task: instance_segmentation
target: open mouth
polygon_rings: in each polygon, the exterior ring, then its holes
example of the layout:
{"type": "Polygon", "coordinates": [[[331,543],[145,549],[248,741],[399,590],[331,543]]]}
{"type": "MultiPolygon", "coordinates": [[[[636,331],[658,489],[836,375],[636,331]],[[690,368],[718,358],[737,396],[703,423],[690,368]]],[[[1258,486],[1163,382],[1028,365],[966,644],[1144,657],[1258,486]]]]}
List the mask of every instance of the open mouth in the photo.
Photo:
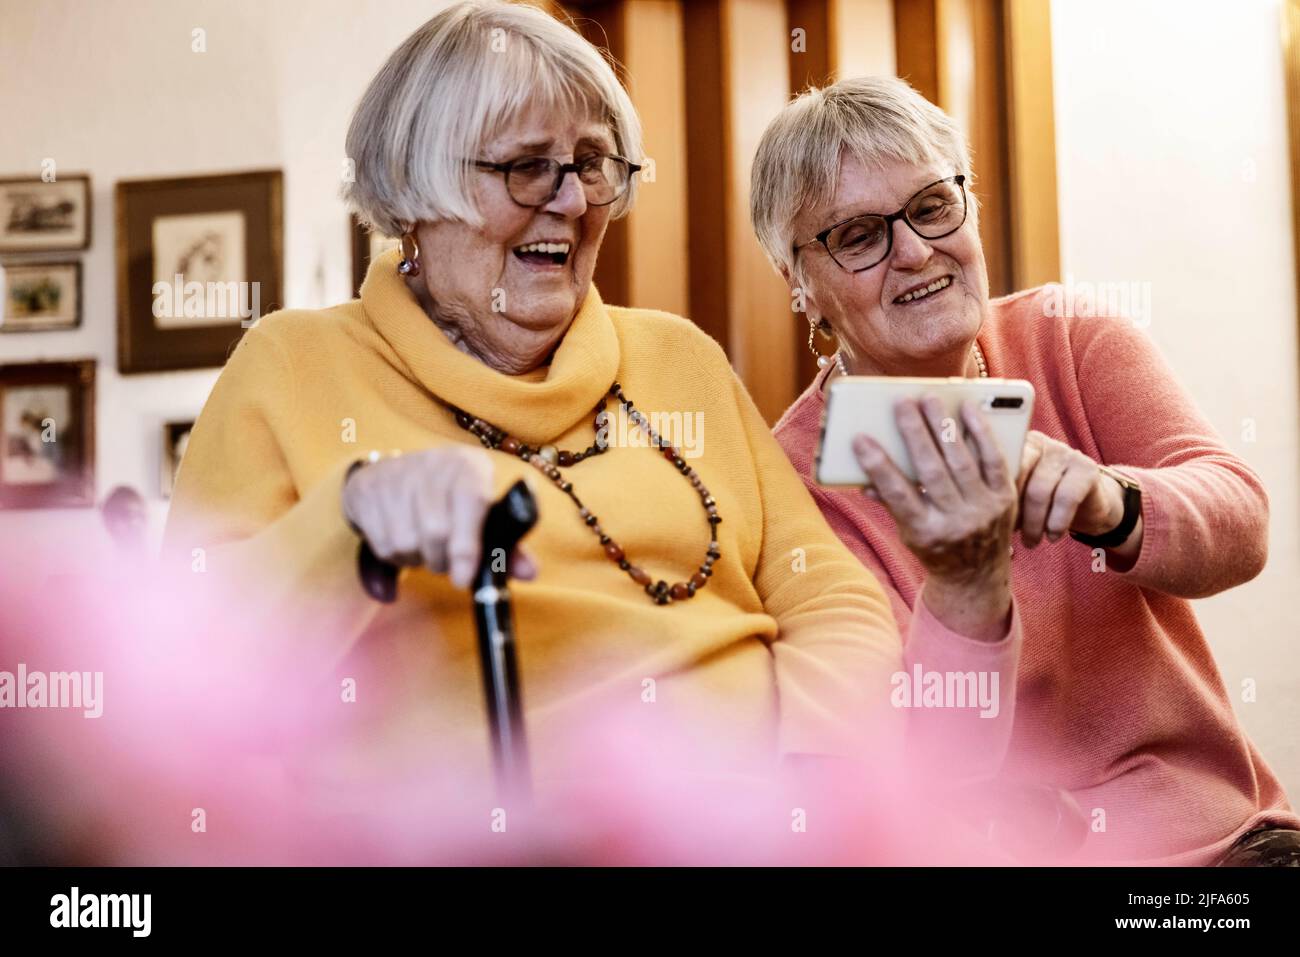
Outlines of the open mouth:
{"type": "Polygon", "coordinates": [[[894,304],[904,304],[917,301],[933,295],[951,286],[952,282],[952,276],[944,276],[926,285],[921,285],[909,290],[893,300],[894,304]]]}
{"type": "Polygon", "coordinates": [[[568,262],[571,251],[571,243],[566,242],[536,242],[522,245],[514,248],[513,252],[516,257],[527,265],[537,268],[553,268],[562,267],[568,262]]]}

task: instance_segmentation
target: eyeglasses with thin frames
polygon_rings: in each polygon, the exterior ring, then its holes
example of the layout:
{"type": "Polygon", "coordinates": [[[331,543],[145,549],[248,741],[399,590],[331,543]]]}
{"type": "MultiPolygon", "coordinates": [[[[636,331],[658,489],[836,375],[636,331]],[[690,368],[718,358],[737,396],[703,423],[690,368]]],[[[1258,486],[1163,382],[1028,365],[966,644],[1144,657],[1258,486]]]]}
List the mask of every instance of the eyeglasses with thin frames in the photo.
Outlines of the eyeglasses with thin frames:
{"type": "Polygon", "coordinates": [[[964,224],[968,210],[964,187],[965,175],[958,174],[927,185],[917,192],[897,211],[891,214],[860,214],[827,227],[809,241],[792,247],[796,257],[799,250],[815,244],[822,245],[835,263],[849,272],[859,272],[873,267],[886,259],[892,250],[893,223],[901,219],[921,238],[933,240],[952,234],[964,224]]]}
{"type": "Polygon", "coordinates": [[[569,163],[561,163],[553,158],[537,156],[523,157],[505,162],[474,160],[474,165],[479,168],[504,174],[507,190],[513,201],[520,206],[534,208],[550,203],[561,190],[564,177],[570,173],[577,174],[588,205],[605,206],[619,199],[627,190],[632,178],[643,167],[621,156],[602,154],[569,163]]]}

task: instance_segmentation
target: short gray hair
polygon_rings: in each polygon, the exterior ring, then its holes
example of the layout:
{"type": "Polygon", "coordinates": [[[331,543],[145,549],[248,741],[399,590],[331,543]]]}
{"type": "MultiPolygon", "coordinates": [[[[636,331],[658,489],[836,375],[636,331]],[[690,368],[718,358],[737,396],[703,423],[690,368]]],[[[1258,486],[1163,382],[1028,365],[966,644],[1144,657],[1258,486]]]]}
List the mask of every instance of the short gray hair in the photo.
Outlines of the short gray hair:
{"type": "Polygon", "coordinates": [[[811,87],[783,108],[762,134],[752,167],[750,204],[751,222],[761,245],[775,267],[793,269],[791,223],[799,212],[832,199],[838,180],[842,154],[847,152],[869,168],[891,160],[946,167],[970,178],[970,156],[963,133],[955,121],[901,79],[881,76],[846,78],[824,88],[811,87]]]}
{"type": "MultiPolygon", "coordinates": [[[[639,163],[642,127],[634,108],[612,67],[596,48],[573,29],[535,7],[492,0],[466,0],[437,14],[403,42],[372,80],[354,114],[346,139],[347,156],[354,162],[354,177],[343,186],[343,198],[361,219],[386,235],[396,236],[419,221],[453,219],[480,226],[483,218],[472,198],[471,165],[490,136],[532,109],[584,109],[611,129],[617,153],[639,163]]],[[[626,193],[611,208],[615,217],[625,214],[635,201],[636,176],[626,193]]]]}

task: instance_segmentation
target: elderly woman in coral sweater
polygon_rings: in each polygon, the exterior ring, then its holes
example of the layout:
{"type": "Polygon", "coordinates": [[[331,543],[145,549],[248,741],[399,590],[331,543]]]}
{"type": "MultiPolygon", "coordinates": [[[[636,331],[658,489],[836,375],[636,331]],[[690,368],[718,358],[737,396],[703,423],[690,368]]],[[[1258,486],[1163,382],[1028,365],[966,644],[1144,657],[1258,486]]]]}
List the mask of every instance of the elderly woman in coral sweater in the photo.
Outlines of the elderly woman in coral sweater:
{"type": "MultiPolygon", "coordinates": [[[[902,627],[922,611],[979,639],[998,636],[1001,617],[1014,602],[1022,617],[1024,639],[1007,773],[1028,775],[1071,792],[1092,825],[1079,855],[1083,860],[1252,863],[1298,861],[1300,834],[1282,789],[1235,719],[1228,695],[1188,602],[1254,578],[1265,562],[1268,505],[1258,477],[1225,447],[1134,324],[1118,316],[1080,317],[1052,286],[990,301],[965,143],[955,122],[898,79],[859,77],[807,92],[783,109],[763,135],[752,170],[752,217],[759,240],[793,290],[802,293],[810,327],[838,340],[838,349],[776,427],[776,435],[838,535],[883,583],[902,627]],[[858,436],[854,450],[871,482],[871,494],[822,489],[811,478],[827,381],[843,375],[1024,378],[1038,394],[1016,488],[1008,495],[1006,462],[939,439],[942,414],[930,398],[899,403],[895,420],[922,482],[914,486],[871,438],[858,436]],[[972,580],[983,597],[969,601],[972,580]]],[[[964,408],[965,427],[979,435],[986,427],[978,410],[964,408]]]]}
{"type": "MultiPolygon", "coordinates": [[[[590,280],[608,223],[635,200],[640,121],[607,61],[572,29],[530,6],[469,1],[440,12],[397,49],[370,85],[354,116],[346,146],[357,167],[346,198],[362,217],[403,244],[373,262],[358,301],[318,311],[286,311],[263,318],[238,344],[194,429],[172,503],[165,547],[187,559],[202,548],[207,571],[252,570],[259,594],[292,596],[314,624],[277,635],[283,653],[328,665],[363,651],[390,698],[381,718],[447,750],[448,769],[486,772],[489,750],[468,584],[479,559],[479,533],[486,506],[521,477],[531,478],[542,516],[514,563],[523,694],[537,785],[566,773],[554,763],[567,727],[647,711],[719,742],[719,762],[752,771],[791,754],[860,758],[907,719],[889,706],[890,677],[903,663],[902,645],[881,587],[831,532],[713,339],[677,316],[605,305],[590,280]],[[401,570],[394,604],[376,603],[358,578],[360,544],[401,570]],[[700,421],[704,434],[669,433],[663,424],[700,421]]],[[[935,622],[919,621],[909,644],[959,656],[968,638],[935,622]]],[[[991,755],[1000,759],[1006,732],[976,728],[991,755]]]]}

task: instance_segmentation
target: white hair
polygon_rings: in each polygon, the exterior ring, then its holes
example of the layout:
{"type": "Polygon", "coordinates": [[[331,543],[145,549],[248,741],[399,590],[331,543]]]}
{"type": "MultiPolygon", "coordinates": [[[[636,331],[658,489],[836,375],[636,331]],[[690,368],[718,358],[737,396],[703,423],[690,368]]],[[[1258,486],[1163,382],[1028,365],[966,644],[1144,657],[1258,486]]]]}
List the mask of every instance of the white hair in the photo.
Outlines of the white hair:
{"type": "Polygon", "coordinates": [[[970,178],[970,157],[965,138],[955,121],[899,78],[883,77],[845,78],[825,88],[812,87],[785,106],[762,133],[751,171],[750,217],[758,239],[773,266],[794,271],[792,222],[799,212],[831,200],[837,186],[842,156],[847,153],[870,169],[892,160],[940,166],[970,178]]]}
{"type": "MultiPolygon", "coordinates": [[[[465,0],[436,15],[400,44],[371,82],[355,112],[346,139],[347,156],[354,162],[354,177],[343,186],[343,198],[358,216],[380,232],[396,237],[419,221],[451,219],[481,226],[482,216],[473,199],[471,174],[487,140],[527,113],[584,111],[609,127],[618,154],[639,163],[641,150],[641,123],[611,64],[575,30],[533,6],[489,0],[465,0]]],[[[635,201],[636,177],[611,210],[615,217],[625,214],[635,201]]]]}

